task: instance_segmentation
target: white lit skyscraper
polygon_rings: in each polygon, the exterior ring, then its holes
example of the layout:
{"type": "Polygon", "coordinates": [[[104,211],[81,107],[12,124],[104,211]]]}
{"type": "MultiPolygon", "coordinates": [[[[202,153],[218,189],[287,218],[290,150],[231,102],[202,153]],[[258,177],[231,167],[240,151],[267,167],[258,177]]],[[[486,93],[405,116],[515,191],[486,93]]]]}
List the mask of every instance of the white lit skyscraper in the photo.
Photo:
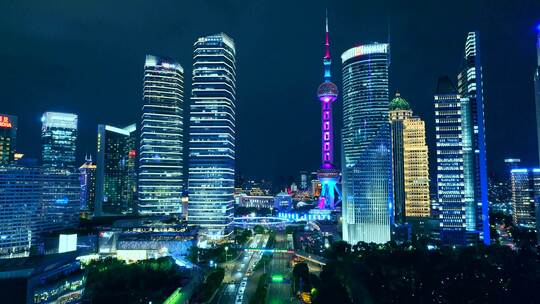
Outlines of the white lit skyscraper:
{"type": "Polygon", "coordinates": [[[203,228],[202,233],[210,238],[215,239],[229,234],[231,230],[235,174],[235,116],[236,82],[235,44],[232,39],[225,34],[222,33],[200,38],[194,43],[194,55],[189,134],[189,223],[203,228]]]}
{"type": "Polygon", "coordinates": [[[143,105],[141,122],[139,156],[138,201],[138,213],[145,215],[179,215],[182,211],[183,171],[183,123],[182,118],[183,90],[183,68],[174,60],[147,54],[144,69],[143,105]]]}
{"type": "Polygon", "coordinates": [[[466,205],[473,201],[472,194],[466,198],[464,168],[464,149],[467,139],[463,137],[464,129],[462,125],[464,123],[462,115],[466,115],[463,108],[464,99],[459,94],[449,78],[445,76],[439,79],[436,93],[434,97],[437,167],[437,202],[441,207],[440,219],[441,237],[444,244],[466,244],[466,205]]]}
{"type": "Polygon", "coordinates": [[[42,163],[44,167],[60,169],[75,169],[77,130],[78,117],[74,114],[53,112],[45,112],[42,117],[42,131],[41,135],[42,143],[42,163]]]}
{"type": "Polygon", "coordinates": [[[373,43],[352,48],[342,53],[343,89],[343,121],[342,140],[343,206],[343,239],[353,245],[360,241],[367,242],[384,243],[390,240],[391,233],[390,228],[393,221],[392,167],[391,136],[389,113],[388,73],[389,61],[389,45],[385,43],[373,43]]]}

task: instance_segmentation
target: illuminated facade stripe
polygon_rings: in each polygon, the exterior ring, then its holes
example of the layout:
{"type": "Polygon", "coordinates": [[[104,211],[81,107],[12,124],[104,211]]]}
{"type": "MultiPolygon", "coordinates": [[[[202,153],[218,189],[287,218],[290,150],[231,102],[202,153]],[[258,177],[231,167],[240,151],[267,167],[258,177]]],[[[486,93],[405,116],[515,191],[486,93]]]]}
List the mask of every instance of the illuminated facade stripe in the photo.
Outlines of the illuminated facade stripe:
{"type": "Polygon", "coordinates": [[[192,94],[190,107],[189,156],[189,189],[188,220],[191,225],[197,225],[203,228],[202,233],[212,238],[220,238],[231,233],[233,215],[235,164],[235,121],[236,75],[235,49],[233,40],[223,33],[200,38],[194,43],[194,57],[192,87],[192,94]]]}
{"type": "Polygon", "coordinates": [[[463,140],[465,191],[466,207],[467,231],[478,233],[479,237],[487,246],[490,242],[490,236],[488,206],[487,169],[483,88],[479,32],[469,32],[466,39],[462,70],[458,75],[458,92],[463,98],[463,140]]]}
{"type": "Polygon", "coordinates": [[[151,55],[146,55],[144,70],[143,111],[142,109],[139,155],[138,200],[138,214],[156,214],[160,215],[179,214],[183,211],[181,200],[183,189],[183,116],[182,109],[184,89],[183,84],[183,69],[180,64],[171,59],[151,55]]]}
{"type": "Polygon", "coordinates": [[[348,243],[355,244],[360,241],[367,242],[384,243],[390,240],[390,227],[393,220],[393,212],[391,142],[391,132],[388,113],[389,105],[388,82],[388,71],[389,63],[388,44],[379,44],[375,43],[351,49],[342,54],[343,88],[343,122],[342,137],[343,209],[343,237],[348,243]]]}

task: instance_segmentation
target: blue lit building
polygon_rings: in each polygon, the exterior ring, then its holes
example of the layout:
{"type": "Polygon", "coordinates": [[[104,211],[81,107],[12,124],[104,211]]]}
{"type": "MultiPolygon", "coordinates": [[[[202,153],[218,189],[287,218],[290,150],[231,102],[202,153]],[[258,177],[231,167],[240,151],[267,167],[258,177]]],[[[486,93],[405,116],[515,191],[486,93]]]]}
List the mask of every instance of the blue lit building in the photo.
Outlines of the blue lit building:
{"type": "Polygon", "coordinates": [[[188,220],[191,225],[197,225],[201,227],[201,234],[213,239],[220,238],[230,234],[233,217],[233,213],[235,170],[235,134],[236,70],[235,45],[232,39],[225,34],[221,33],[197,39],[194,45],[194,55],[189,134],[189,211],[188,220]]]}
{"type": "Polygon", "coordinates": [[[37,234],[41,234],[50,232],[73,228],[77,227],[79,219],[80,205],[80,188],[79,173],[75,166],[75,159],[77,135],[77,126],[78,118],[75,114],[52,112],[46,112],[42,117],[42,130],[41,134],[42,144],[42,160],[43,174],[42,178],[43,186],[43,198],[37,234]]]}
{"type": "Polygon", "coordinates": [[[478,233],[479,239],[487,245],[490,243],[490,235],[488,209],[488,186],[486,152],[485,127],[484,108],[483,87],[479,32],[469,32],[466,38],[462,69],[458,76],[457,89],[462,98],[461,107],[462,105],[463,153],[464,158],[463,167],[466,207],[467,231],[478,233]]]}
{"type": "Polygon", "coordinates": [[[536,112],[537,128],[538,144],[539,162],[540,160],[540,24],[536,27],[537,33],[536,47],[537,51],[537,62],[534,77],[535,96],[536,112]]]}
{"type": "Polygon", "coordinates": [[[11,165],[0,166],[0,254],[1,258],[23,256],[28,254],[31,246],[35,243],[37,236],[35,232],[39,223],[41,212],[42,192],[42,170],[39,166],[27,167],[11,165]]]}
{"type": "Polygon", "coordinates": [[[91,156],[85,158],[85,163],[79,167],[80,177],[79,175],[80,180],[81,190],[80,199],[81,211],[84,212],[94,211],[95,194],[96,178],[96,165],[92,161],[91,156]]]}
{"type": "Polygon", "coordinates": [[[130,214],[134,212],[135,206],[136,180],[135,164],[136,156],[136,139],[135,134],[136,128],[135,123],[124,128],[119,128],[108,125],[98,124],[97,147],[96,180],[96,199],[94,215],[113,214],[130,214]]]}
{"type": "Polygon", "coordinates": [[[72,170],[75,168],[76,151],[77,129],[78,118],[75,114],[52,112],[45,112],[42,117],[42,130],[41,134],[42,144],[42,162],[43,166],[48,168],[72,170]]]}
{"type": "MultiPolygon", "coordinates": [[[[458,93],[448,76],[440,77],[434,98],[437,162],[437,201],[436,205],[439,206],[440,233],[441,239],[445,244],[466,244],[466,231],[467,226],[466,211],[467,204],[469,208],[473,202],[473,195],[469,194],[466,198],[464,167],[465,156],[464,147],[466,139],[463,135],[465,131],[462,125],[464,122],[462,116],[466,113],[463,109],[464,100],[458,93]]],[[[472,190],[469,184],[469,192],[472,190]]]]}
{"type": "Polygon", "coordinates": [[[516,226],[528,228],[535,228],[537,221],[536,213],[540,196],[540,169],[536,168],[532,169],[519,168],[511,169],[512,206],[512,213],[513,221],[516,226]]]}
{"type": "Polygon", "coordinates": [[[393,221],[392,167],[391,134],[389,115],[388,70],[389,66],[389,44],[383,43],[373,43],[352,48],[342,53],[343,89],[342,168],[343,180],[343,200],[342,204],[343,222],[343,239],[351,244],[355,244],[360,241],[367,242],[384,243],[390,240],[391,233],[390,229],[393,221]]]}
{"type": "Polygon", "coordinates": [[[180,64],[171,59],[151,55],[147,55],[145,60],[144,71],[143,105],[140,132],[138,184],[138,213],[144,215],[180,215],[182,211],[183,171],[183,116],[182,112],[183,96],[183,69],[180,64]]]}
{"type": "Polygon", "coordinates": [[[86,281],[86,276],[84,270],[82,270],[80,262],[76,259],[79,253],[75,252],[68,253],[34,256],[25,258],[7,259],[0,259],[0,294],[4,295],[2,303],[23,303],[30,304],[53,303],[62,303],[69,304],[82,302],[86,281]]]}

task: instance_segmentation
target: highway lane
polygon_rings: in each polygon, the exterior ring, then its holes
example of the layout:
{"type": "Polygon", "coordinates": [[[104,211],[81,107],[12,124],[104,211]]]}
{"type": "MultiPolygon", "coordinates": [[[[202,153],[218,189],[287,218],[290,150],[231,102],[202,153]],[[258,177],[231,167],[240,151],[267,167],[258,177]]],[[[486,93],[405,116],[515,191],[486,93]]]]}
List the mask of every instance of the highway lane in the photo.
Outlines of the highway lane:
{"type": "MultiPolygon", "coordinates": [[[[257,280],[255,278],[251,279],[251,271],[258,261],[260,257],[260,253],[254,252],[249,252],[243,251],[236,260],[227,262],[219,266],[225,268],[225,276],[222,285],[212,303],[216,304],[220,303],[227,304],[233,303],[237,304],[244,303],[248,303],[249,294],[256,289],[257,280]],[[251,286],[255,284],[255,288],[251,286]]],[[[268,240],[268,235],[256,235],[247,243],[247,247],[254,248],[263,248],[268,240]]]]}
{"type": "MultiPolygon", "coordinates": [[[[292,303],[293,301],[291,290],[291,283],[290,278],[292,270],[290,267],[290,262],[292,255],[288,253],[274,253],[269,267],[269,271],[271,278],[266,299],[266,303],[271,304],[279,304],[292,303]]],[[[277,232],[276,239],[275,248],[285,250],[290,249],[284,232],[277,232]]]]}

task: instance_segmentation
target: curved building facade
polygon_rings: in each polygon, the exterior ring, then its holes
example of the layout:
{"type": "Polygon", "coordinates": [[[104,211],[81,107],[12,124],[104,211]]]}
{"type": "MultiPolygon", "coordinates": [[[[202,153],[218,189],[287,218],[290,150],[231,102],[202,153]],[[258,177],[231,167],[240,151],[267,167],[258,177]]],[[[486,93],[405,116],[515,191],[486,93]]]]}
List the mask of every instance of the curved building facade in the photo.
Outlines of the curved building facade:
{"type": "Polygon", "coordinates": [[[190,107],[189,154],[189,205],[188,220],[191,225],[201,226],[201,234],[205,235],[212,239],[217,239],[227,235],[231,232],[233,215],[235,168],[235,116],[236,82],[235,46],[232,39],[225,34],[222,33],[200,38],[194,43],[194,57],[192,87],[192,94],[190,107]]]}
{"type": "Polygon", "coordinates": [[[341,57],[343,66],[343,100],[342,159],[343,187],[343,239],[350,243],[365,242],[385,243],[390,240],[390,228],[393,215],[391,132],[389,120],[389,96],[388,85],[389,45],[385,43],[373,43],[352,48],[344,52],[341,57]]]}

